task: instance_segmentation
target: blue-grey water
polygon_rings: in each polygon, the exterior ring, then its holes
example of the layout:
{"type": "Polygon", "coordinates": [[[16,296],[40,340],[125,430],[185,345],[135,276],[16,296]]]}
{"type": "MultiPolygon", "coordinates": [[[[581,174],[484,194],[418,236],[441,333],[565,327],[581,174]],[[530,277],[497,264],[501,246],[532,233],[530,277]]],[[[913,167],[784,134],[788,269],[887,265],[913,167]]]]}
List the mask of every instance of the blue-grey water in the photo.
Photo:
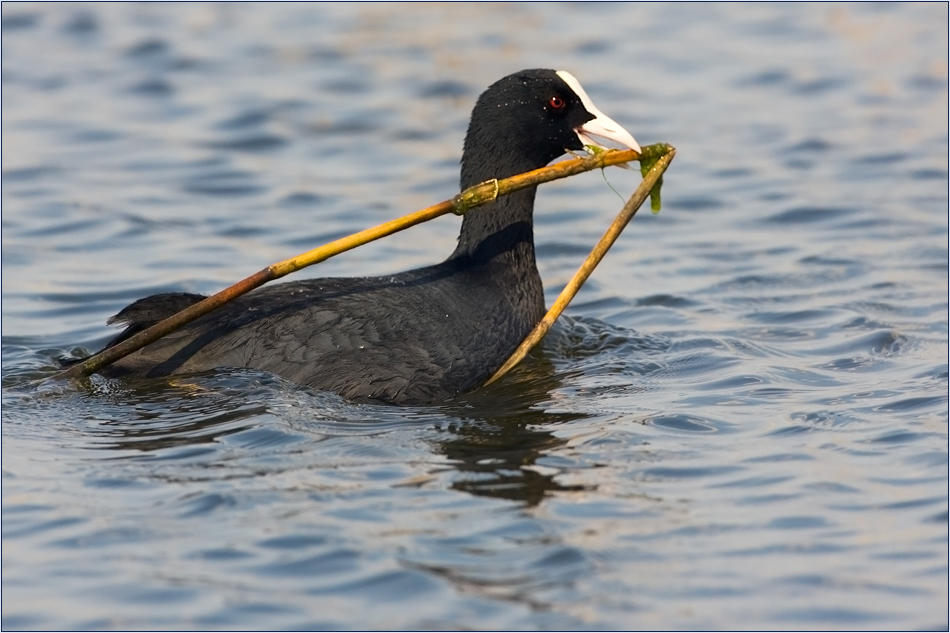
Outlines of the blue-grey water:
{"type": "MultiPolygon", "coordinates": [[[[948,619],[948,11],[946,4],[827,5],[537,4],[498,5],[2,4],[2,625],[4,629],[361,628],[600,629],[947,629],[948,619]],[[45,383],[60,356],[95,351],[115,333],[104,321],[132,300],[158,291],[214,292],[273,262],[454,195],[467,116],[480,90],[507,73],[534,66],[575,73],[596,104],[644,143],[669,142],[679,149],[665,181],[662,213],[640,212],[540,349],[501,383],[440,406],[409,408],[357,405],[258,372],[229,372],[134,384],[97,378],[84,387],[45,383]]],[[[597,172],[542,187],[536,209],[539,264],[550,303],[623,203],[597,172]]],[[[382,274],[436,262],[452,251],[458,219],[443,218],[299,273],[306,276],[382,274]]],[[[606,177],[624,198],[637,186],[639,174],[611,168],[606,177]]]]}

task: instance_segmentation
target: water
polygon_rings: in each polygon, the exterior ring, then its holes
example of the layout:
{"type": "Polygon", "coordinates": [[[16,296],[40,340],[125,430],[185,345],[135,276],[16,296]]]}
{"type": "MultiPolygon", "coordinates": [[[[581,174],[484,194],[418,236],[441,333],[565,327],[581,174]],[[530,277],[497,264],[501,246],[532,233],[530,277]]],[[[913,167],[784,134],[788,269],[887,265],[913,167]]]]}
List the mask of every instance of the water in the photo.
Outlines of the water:
{"type": "MultiPolygon", "coordinates": [[[[3,628],[552,628],[945,629],[948,624],[948,171],[947,5],[90,5],[3,5],[2,488],[3,628]],[[462,137],[475,96],[494,79],[528,66],[562,68],[575,73],[599,107],[645,143],[669,142],[679,149],[665,182],[663,212],[638,216],[541,348],[500,384],[438,407],[408,408],[356,405],[260,373],[230,372],[139,384],[97,379],[81,390],[34,382],[54,371],[54,357],[97,349],[114,333],[103,322],[131,300],[159,291],[214,292],[267,264],[454,195],[462,137]]],[[[551,302],[622,203],[595,172],[542,188],[537,206],[539,264],[551,302]]],[[[320,265],[307,275],[382,274],[438,261],[452,250],[458,220],[442,219],[320,265]]],[[[613,169],[608,180],[623,196],[634,190],[637,174],[613,169]]]]}

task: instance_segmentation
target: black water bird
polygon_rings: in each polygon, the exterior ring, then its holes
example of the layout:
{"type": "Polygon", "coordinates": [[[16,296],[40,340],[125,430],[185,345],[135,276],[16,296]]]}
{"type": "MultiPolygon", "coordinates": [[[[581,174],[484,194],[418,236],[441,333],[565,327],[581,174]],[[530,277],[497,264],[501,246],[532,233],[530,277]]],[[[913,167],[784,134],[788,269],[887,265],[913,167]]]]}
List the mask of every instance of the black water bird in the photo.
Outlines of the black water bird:
{"type": "MultiPolygon", "coordinates": [[[[536,266],[533,233],[534,187],[502,197],[465,215],[455,251],[442,263],[389,276],[358,278],[325,278],[291,282],[258,289],[193,322],[102,370],[105,375],[163,376],[224,368],[252,368],[271,372],[301,384],[339,393],[347,399],[402,404],[422,404],[443,401],[482,384],[507,358],[545,313],[542,283],[536,266]]],[[[591,134],[640,150],[632,135],[597,109],[576,79],[565,71],[527,70],[507,76],[492,85],[477,99],[464,142],[460,183],[462,189],[495,178],[503,178],[544,166],[567,151],[594,144],[591,134]]],[[[113,345],[205,297],[193,294],[165,293],[135,301],[108,321],[128,325],[109,345],[113,345]]]]}

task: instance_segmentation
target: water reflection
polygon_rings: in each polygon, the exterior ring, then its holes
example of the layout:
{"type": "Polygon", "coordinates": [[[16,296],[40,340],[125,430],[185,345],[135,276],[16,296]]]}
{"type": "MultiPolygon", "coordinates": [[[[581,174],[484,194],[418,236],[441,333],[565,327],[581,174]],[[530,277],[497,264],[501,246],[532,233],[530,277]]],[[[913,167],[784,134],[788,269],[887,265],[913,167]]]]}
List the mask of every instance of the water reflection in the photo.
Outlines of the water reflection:
{"type": "MultiPolygon", "coordinates": [[[[544,352],[535,352],[508,376],[490,387],[467,394],[438,408],[406,408],[381,405],[354,405],[333,394],[313,391],[262,372],[225,370],[183,377],[115,380],[94,375],[79,385],[41,383],[49,388],[37,389],[36,379],[48,378],[57,368],[50,366],[4,376],[4,397],[68,401],[88,413],[77,423],[78,443],[87,450],[120,453],[119,459],[144,457],[173,460],[183,455],[180,449],[201,447],[202,451],[220,451],[229,436],[268,434],[270,445],[292,444],[303,453],[310,452],[308,460],[288,455],[282,468],[307,467],[317,458],[325,468],[334,456],[321,454],[317,444],[328,437],[350,438],[357,442],[378,443],[377,435],[408,428],[418,430],[435,454],[444,457],[459,474],[450,487],[478,496],[500,498],[535,506],[551,491],[581,490],[579,486],[564,486],[555,481],[556,472],[537,461],[566,443],[544,427],[588,417],[583,413],[545,411],[538,404],[551,401],[553,392],[562,387],[562,379],[544,352]]],[[[249,461],[266,458],[251,439],[238,441],[249,461]]],[[[224,457],[206,456],[211,463],[224,457]]],[[[444,472],[445,461],[440,459],[439,471],[444,472]]]]}
{"type": "MultiPolygon", "coordinates": [[[[595,320],[565,318],[544,344],[497,384],[463,395],[440,407],[413,408],[352,404],[332,393],[318,392],[260,371],[236,370],[153,379],[140,378],[108,379],[94,374],[76,390],[58,394],[77,398],[79,406],[94,413],[83,431],[85,449],[118,452],[117,459],[147,458],[167,462],[206,453],[207,464],[231,459],[221,451],[239,445],[242,458],[270,472],[313,467],[329,468],[343,464],[348,456],[329,453],[319,444],[328,437],[347,442],[358,453],[377,451],[380,435],[409,428],[421,434],[440,465],[428,475],[453,471],[447,483],[452,489],[476,496],[503,499],[534,507],[551,493],[590,489],[579,485],[563,485],[556,480],[562,471],[543,462],[545,458],[567,443],[548,429],[589,417],[589,413],[564,410],[548,411],[545,404],[564,400],[562,391],[569,374],[557,371],[554,363],[563,358],[584,359],[586,366],[621,366],[645,379],[656,368],[649,356],[670,346],[664,337],[648,337],[595,320]],[[274,446],[281,457],[275,469],[271,450],[274,446]]],[[[32,390],[31,382],[5,375],[5,388],[32,390]]],[[[189,479],[184,463],[174,477],[189,479]]],[[[45,367],[37,373],[46,376],[56,368],[45,367]]]]}
{"type": "Polygon", "coordinates": [[[365,442],[379,441],[372,436],[411,425],[423,429],[433,452],[446,458],[461,476],[451,483],[453,489],[479,496],[507,499],[535,507],[552,491],[583,490],[581,486],[560,485],[552,468],[537,464],[539,459],[566,443],[544,427],[588,417],[580,412],[546,412],[537,405],[548,400],[561,383],[550,361],[537,352],[505,379],[491,387],[468,394],[433,411],[395,407],[352,405],[336,396],[297,387],[261,372],[225,371],[174,379],[107,380],[94,375],[76,396],[97,413],[93,429],[87,429],[88,449],[124,452],[128,458],[167,451],[172,460],[182,448],[203,446],[212,449],[228,436],[258,430],[265,424],[269,433],[287,436],[283,440],[297,443],[289,436],[301,431],[311,443],[332,436],[353,437],[366,436],[365,442]],[[273,422],[291,422],[293,431],[279,425],[270,429],[273,422]],[[430,435],[433,423],[438,432],[430,435]]]}
{"type": "Polygon", "coordinates": [[[551,432],[534,430],[528,426],[547,420],[533,422],[516,421],[465,425],[456,429],[457,438],[439,443],[438,450],[452,461],[457,469],[466,476],[452,484],[452,488],[480,496],[501,498],[525,503],[529,506],[537,506],[550,491],[584,490],[583,486],[564,486],[555,481],[554,476],[559,473],[543,474],[532,468],[538,459],[551,450],[564,444],[566,440],[556,438],[551,432]]]}
{"type": "Polygon", "coordinates": [[[97,412],[94,438],[88,449],[131,452],[135,454],[150,453],[189,446],[213,444],[222,438],[260,425],[260,416],[267,414],[267,406],[256,398],[257,390],[254,381],[242,376],[230,376],[222,372],[205,380],[201,377],[181,379],[115,381],[92,375],[85,383],[81,398],[97,412]]]}
{"type": "MultiPolygon", "coordinates": [[[[491,386],[461,396],[441,407],[415,408],[352,404],[333,394],[313,391],[260,371],[238,370],[153,379],[131,378],[116,380],[93,375],[74,392],[60,384],[56,394],[77,398],[79,407],[95,412],[82,432],[86,449],[125,453],[118,458],[148,457],[171,461],[193,453],[185,448],[220,451],[227,437],[243,433],[248,438],[235,440],[251,463],[267,459],[251,436],[268,435],[268,445],[292,445],[309,456],[306,460],[288,456],[277,470],[311,466],[316,459],[326,468],[340,456],[324,454],[317,444],[329,436],[367,444],[380,441],[374,436],[409,427],[421,432],[433,453],[446,459],[456,473],[451,479],[450,488],[477,496],[504,499],[535,507],[551,492],[585,490],[584,486],[559,484],[556,479],[561,471],[539,462],[567,442],[547,429],[588,417],[589,413],[545,409],[544,403],[557,401],[568,375],[557,371],[552,362],[562,357],[583,358],[592,366],[622,362],[634,374],[650,374],[649,354],[668,347],[666,339],[645,336],[595,320],[565,319],[551,334],[543,349],[534,351],[505,378],[491,386]]],[[[15,372],[4,377],[4,388],[33,392],[32,382],[15,372]]],[[[46,377],[57,368],[48,365],[29,375],[46,377]]],[[[224,455],[205,457],[209,462],[224,459],[224,455]]],[[[436,471],[445,473],[443,459],[436,471]]]]}
{"type": "Polygon", "coordinates": [[[551,491],[582,490],[582,486],[564,486],[554,480],[556,473],[542,474],[550,468],[534,468],[538,459],[567,441],[542,428],[546,425],[570,422],[587,416],[579,413],[565,412],[548,413],[537,408],[538,403],[550,400],[552,392],[561,385],[550,361],[535,353],[505,379],[487,388],[479,390],[460,399],[444,411],[460,422],[451,424],[448,430],[454,437],[436,443],[436,450],[450,459],[464,477],[452,483],[452,488],[476,495],[507,499],[535,506],[551,491]]]}

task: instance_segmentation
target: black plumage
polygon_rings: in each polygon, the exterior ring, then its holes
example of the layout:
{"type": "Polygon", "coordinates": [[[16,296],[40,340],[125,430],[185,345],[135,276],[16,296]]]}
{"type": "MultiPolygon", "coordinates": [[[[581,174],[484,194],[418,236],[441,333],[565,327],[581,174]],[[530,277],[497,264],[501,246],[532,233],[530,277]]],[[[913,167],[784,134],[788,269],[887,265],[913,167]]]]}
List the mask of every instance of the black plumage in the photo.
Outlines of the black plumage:
{"type": "MultiPolygon", "coordinates": [[[[503,197],[465,215],[456,250],[442,263],[389,276],[361,278],[324,278],[280,284],[256,290],[199,319],[103,370],[106,375],[160,376],[226,367],[264,369],[304,385],[337,392],[347,398],[402,404],[420,404],[441,401],[478,386],[502,364],[544,314],[543,287],[536,265],[533,237],[533,211],[536,189],[531,188],[503,197]]],[[[541,167],[569,150],[580,150],[591,132],[639,149],[630,135],[597,110],[571,74],[549,70],[529,70],[510,75],[492,85],[480,96],[472,112],[461,161],[461,188],[541,167]]],[[[200,295],[174,293],[150,296],[133,303],[110,320],[128,325],[111,345],[201,299],[200,295]]]]}

